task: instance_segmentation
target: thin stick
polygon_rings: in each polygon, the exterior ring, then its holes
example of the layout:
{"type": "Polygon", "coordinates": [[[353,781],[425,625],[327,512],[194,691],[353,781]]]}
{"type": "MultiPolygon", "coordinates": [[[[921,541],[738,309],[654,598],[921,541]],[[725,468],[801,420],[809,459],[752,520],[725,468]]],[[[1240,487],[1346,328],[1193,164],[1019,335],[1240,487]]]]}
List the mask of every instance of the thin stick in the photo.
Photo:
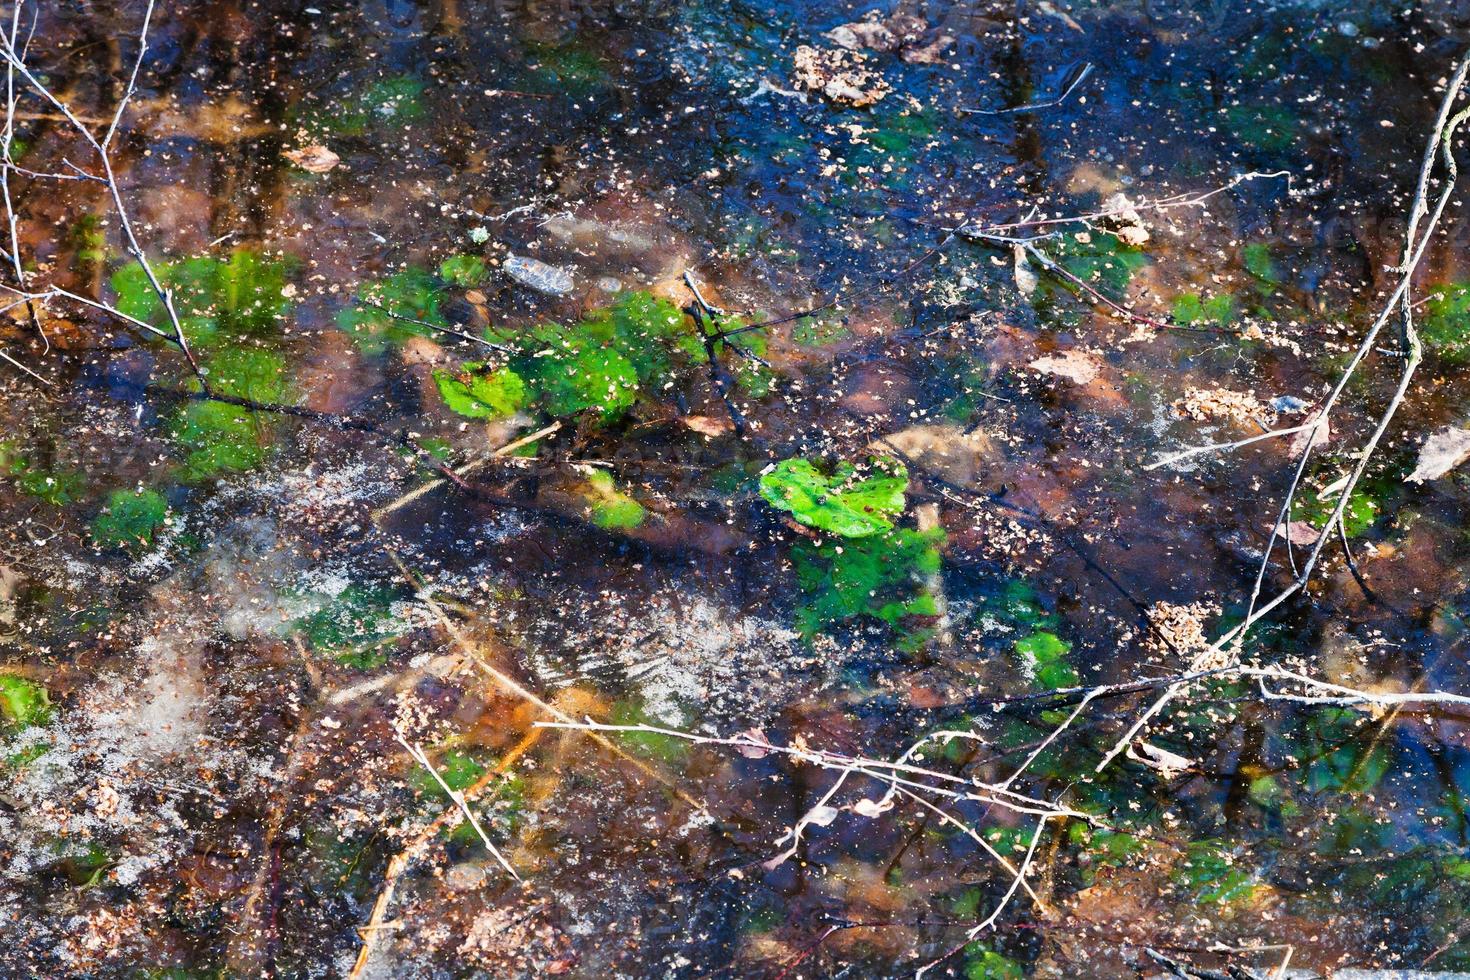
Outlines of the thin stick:
{"type": "MultiPolygon", "coordinates": [[[[557,421],[537,431],[521,437],[496,449],[487,456],[473,459],[452,471],[457,476],[462,477],[495,459],[504,457],[523,447],[555,433],[562,427],[562,421],[557,421]]],[[[374,521],[399,509],[429,493],[448,482],[445,477],[429,481],[374,511],[371,516],[374,521]]]]}
{"type": "Polygon", "coordinates": [[[420,747],[406,740],[402,733],[395,729],[395,736],[397,740],[423,768],[427,770],[437,784],[456,805],[470,824],[486,848],[501,866],[518,883],[523,880],[506,859],[490,840],[463,794],[453,789],[447,784],[420,747]]]}
{"type": "MultiPolygon", "coordinates": [[[[1328,522],[1338,522],[1386,429],[1402,403],[1423,353],[1410,319],[1411,287],[1415,271],[1426,253],[1440,219],[1456,187],[1458,171],[1451,145],[1454,132],[1470,113],[1469,109],[1451,117],[1452,108],[1470,73],[1470,52],[1462,59],[1444,95],[1424,156],[1416,192],[1411,208],[1399,280],[1331,391],[1306,429],[1302,452],[1261,560],[1243,620],[1196,657],[1195,665],[1209,661],[1243,638],[1250,627],[1306,587],[1330,535],[1320,534],[1307,559],[1289,584],[1268,601],[1257,607],[1278,535],[1289,519],[1290,510],[1319,432],[1356,371],[1373,348],[1378,335],[1395,311],[1403,307],[1408,357],[1392,399],[1358,455],[1358,461],[1340,492],[1328,522]],[[1431,210],[1427,202],[1428,185],[1436,160],[1440,153],[1450,176],[1431,210]],[[1420,220],[1427,218],[1422,236],[1419,232],[1420,220]]],[[[1184,688],[1178,685],[1169,687],[1115,743],[1095,769],[1101,773],[1184,688]]]]}
{"type": "Polygon", "coordinates": [[[354,302],[358,305],[376,310],[393,319],[425,327],[442,334],[451,336],[474,343],[499,353],[508,354],[516,353],[511,347],[492,342],[482,337],[422,319],[398,313],[381,304],[358,297],[354,302]]]}
{"type": "Polygon", "coordinates": [[[208,380],[191,348],[174,305],[171,292],[164,288],[137,237],[112,164],[110,146],[119,124],[136,90],[136,81],[148,49],[147,39],[156,0],[148,0],[139,33],[139,50],[128,85],[114,113],[104,138],[100,141],[69,107],[35,76],[16,51],[10,37],[0,34],[0,54],[7,60],[9,74],[18,73],[40,96],[57,108],[98,157],[103,170],[102,178],[106,185],[129,251],[143,270],[151,288],[162,303],[172,329],[172,340],[180,349],[203,390],[210,391],[208,380]]]}
{"type": "MultiPolygon", "coordinates": [[[[363,943],[347,980],[357,980],[367,968],[375,951],[378,935],[390,926],[385,920],[394,896],[398,882],[413,862],[441,832],[451,828],[462,814],[458,808],[446,808],[399,851],[390,861],[368,922],[356,930],[363,943]]],[[[539,740],[540,730],[532,729],[521,741],[462,793],[466,801],[477,799],[506,772],[539,740]]]]}
{"type": "Polygon", "coordinates": [[[690,271],[686,270],[683,275],[683,280],[694,296],[695,304],[689,308],[694,317],[701,341],[706,353],[712,384],[725,405],[737,438],[747,439],[747,428],[744,416],[734,401],[731,381],[719,358],[715,345],[717,338],[727,338],[732,334],[721,331],[718,315],[722,312],[705,301],[690,271]],[[707,315],[714,330],[713,334],[704,326],[707,315]]]}
{"type": "Polygon", "coordinates": [[[1168,455],[1141,467],[1142,471],[1151,471],[1202,454],[1239,448],[1267,440],[1295,434],[1311,427],[1311,422],[1284,429],[1270,430],[1252,437],[1234,441],[1198,446],[1168,455]]]}
{"type": "Polygon", "coordinates": [[[1028,103],[1023,105],[995,110],[961,107],[959,111],[965,113],[987,115],[1000,115],[1035,111],[1060,105],[1092,74],[1095,66],[1090,62],[1086,62],[1072,80],[1059,95],[1047,100],[1028,103]]]}

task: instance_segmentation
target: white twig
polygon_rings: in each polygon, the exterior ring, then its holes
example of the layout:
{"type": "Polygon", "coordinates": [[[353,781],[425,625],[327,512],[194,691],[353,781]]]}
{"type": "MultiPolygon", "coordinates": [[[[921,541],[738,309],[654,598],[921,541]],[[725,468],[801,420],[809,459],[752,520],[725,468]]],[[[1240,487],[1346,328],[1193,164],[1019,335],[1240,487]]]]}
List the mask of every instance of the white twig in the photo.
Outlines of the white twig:
{"type": "Polygon", "coordinates": [[[395,730],[395,737],[405,749],[432,777],[439,786],[459,808],[487,849],[507,873],[518,882],[522,879],[488,837],[475,814],[468,805],[463,795],[449,787],[424,753],[421,748],[407,741],[401,733],[395,730]]]}
{"type": "MultiPolygon", "coordinates": [[[[136,89],[137,80],[148,49],[147,39],[156,0],[148,0],[138,35],[139,50],[125,90],[103,136],[100,140],[75,112],[32,72],[15,48],[13,37],[0,32],[0,55],[6,60],[9,83],[12,87],[14,74],[19,74],[37,94],[55,108],[97,156],[103,171],[101,180],[106,185],[129,252],[143,270],[151,288],[159,299],[168,317],[172,333],[170,340],[178,346],[206,394],[210,391],[207,378],[190,347],[170,291],[164,288],[136,235],[111,159],[111,143],[136,89]]],[[[87,173],[68,161],[68,165],[82,175],[87,173]]]]}
{"type": "Polygon", "coordinates": [[[1005,232],[1028,228],[1041,228],[1061,225],[1086,224],[1102,219],[1119,216],[1130,210],[1137,212],[1161,212],[1178,208],[1202,206],[1214,197],[1227,192],[1244,183],[1260,179],[1286,178],[1289,184],[1293,175],[1287,170],[1267,172],[1255,171],[1237,175],[1225,184],[1204,192],[1179,194],[1155,199],[1130,202],[1128,206],[1105,208],[1083,214],[1036,219],[1028,218],[1021,221],[991,225],[965,225],[955,230],[966,237],[997,238],[1005,232]]]}
{"type": "Polygon", "coordinates": [[[1060,94],[1050,99],[1028,103],[1023,105],[994,110],[961,107],[959,111],[965,113],[987,115],[1001,115],[1015,113],[1030,112],[1059,105],[1065,101],[1093,73],[1095,66],[1090,62],[1086,62],[1060,94]]]}
{"type": "MultiPolygon", "coordinates": [[[[1470,53],[1466,53],[1447,87],[1431,134],[1427,142],[1406,233],[1400,279],[1365,334],[1339,379],[1312,419],[1303,429],[1306,437],[1286,495],[1283,500],[1257,572],[1243,620],[1195,657],[1195,665],[1212,661],[1228,650],[1233,661],[1249,628],[1305,588],[1331,535],[1320,533],[1307,558],[1288,585],[1258,608],[1277,538],[1289,522],[1291,509],[1318,435],[1361,364],[1373,350],[1378,335],[1397,310],[1403,313],[1408,354],[1393,397],[1357,455],[1357,464],[1342,486],[1324,529],[1340,521],[1355,488],[1405,396],[1423,352],[1411,322],[1413,276],[1428,249],[1443,212],[1455,190],[1458,168],[1451,148],[1454,133],[1470,114],[1468,109],[1452,116],[1453,107],[1470,73],[1470,53]],[[1428,202],[1428,188],[1436,160],[1442,156],[1448,176],[1431,210],[1428,202]]],[[[1178,684],[1167,687],[1105,755],[1095,771],[1105,770],[1187,685],[1178,684]]]]}
{"type": "MultiPolygon", "coordinates": [[[[992,926],[1016,892],[1023,888],[1039,906],[1043,901],[1024,880],[1038,840],[1048,820],[1066,816],[1092,822],[1093,816],[1015,792],[1008,787],[1019,772],[1000,784],[988,784],[917,766],[909,762],[924,744],[942,739],[978,737],[972,733],[946,730],[926,734],[894,761],[855,757],[800,745],[781,746],[750,734],[728,737],[706,736],[650,725],[609,725],[586,720],[580,723],[538,722],[537,726],[589,731],[655,734],[679,738],[696,744],[724,746],[746,753],[776,753],[838,772],[837,779],[775,843],[787,847],[762,864],[767,870],[778,866],[796,855],[806,830],[812,825],[825,826],[839,813],[833,802],[854,774],[864,776],[888,787],[882,799],[849,808],[870,817],[888,809],[895,794],[913,801],[962,831],[1013,877],[1011,884],[989,917],[975,931],[992,926]],[[930,799],[930,795],[957,802],[983,802],[1037,818],[1038,825],[1024,862],[1018,867],[998,851],[984,836],[930,799]]],[[[1094,695],[1089,695],[1072,717],[1076,717],[1094,695]]]]}
{"type": "Polygon", "coordinates": [[[1299,433],[1310,427],[1312,423],[1305,423],[1289,428],[1272,430],[1244,439],[1198,446],[1171,454],[1141,467],[1142,471],[1151,471],[1202,454],[1239,448],[1263,441],[1299,433]]]}

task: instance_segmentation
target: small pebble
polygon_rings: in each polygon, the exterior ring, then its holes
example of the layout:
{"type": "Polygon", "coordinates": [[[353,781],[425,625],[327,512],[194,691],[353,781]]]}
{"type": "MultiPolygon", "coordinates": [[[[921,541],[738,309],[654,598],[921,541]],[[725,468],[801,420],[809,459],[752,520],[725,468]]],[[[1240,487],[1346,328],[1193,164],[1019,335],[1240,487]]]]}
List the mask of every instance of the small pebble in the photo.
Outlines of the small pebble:
{"type": "Polygon", "coordinates": [[[1273,399],[1270,404],[1272,409],[1279,413],[1298,413],[1309,407],[1307,402],[1294,396],[1284,395],[1273,399]]]}
{"type": "Polygon", "coordinates": [[[459,892],[470,891],[481,887],[484,883],[486,876],[486,872],[484,868],[476,864],[468,863],[462,863],[451,866],[444,874],[444,883],[450,890],[459,892]]]}

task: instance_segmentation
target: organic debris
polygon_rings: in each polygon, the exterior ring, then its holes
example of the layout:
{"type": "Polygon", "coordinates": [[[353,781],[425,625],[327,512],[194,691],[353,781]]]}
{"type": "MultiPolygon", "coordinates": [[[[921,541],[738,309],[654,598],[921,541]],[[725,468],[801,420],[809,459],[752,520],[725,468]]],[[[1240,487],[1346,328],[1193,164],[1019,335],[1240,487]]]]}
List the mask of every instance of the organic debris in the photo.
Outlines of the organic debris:
{"type": "Polygon", "coordinates": [[[1059,354],[1043,356],[1032,361],[1029,366],[1038,372],[1063,378],[1079,385],[1086,385],[1097,379],[1101,372],[1101,364],[1096,356],[1087,352],[1073,349],[1065,351],[1059,354]]]}
{"type": "Polygon", "coordinates": [[[1470,429],[1452,426],[1448,426],[1433,433],[1426,439],[1421,449],[1414,470],[1404,479],[1408,482],[1423,482],[1436,479],[1445,475],[1470,459],[1470,429]]]}
{"type": "Polygon", "coordinates": [[[845,50],[821,49],[803,45],[797,48],[793,55],[792,81],[796,89],[819,93],[834,102],[859,107],[870,106],[882,100],[891,90],[889,83],[879,74],[867,65],[866,58],[862,54],[845,50]]]}
{"type": "Polygon", "coordinates": [[[906,62],[917,64],[932,64],[940,62],[943,52],[955,42],[951,35],[941,32],[927,43],[923,43],[924,36],[928,31],[928,25],[920,18],[900,12],[885,19],[878,19],[874,14],[863,20],[840,25],[822,35],[840,47],[850,51],[869,50],[888,53],[896,52],[906,62]]]}
{"type": "Polygon", "coordinates": [[[1173,402],[1173,407],[1179,414],[1200,422],[1227,420],[1243,426],[1270,425],[1276,414],[1254,394],[1219,388],[1208,389],[1196,387],[1188,387],[1183,397],[1173,402]]]}
{"type": "Polygon", "coordinates": [[[575,283],[571,273],[567,270],[529,257],[510,255],[501,263],[501,271],[522,285],[539,292],[553,296],[563,296],[572,292],[575,287],[575,283]]]}
{"type": "Polygon", "coordinates": [[[1459,254],[1470,63],[1456,60],[1454,4],[1282,0],[1201,22],[1199,4],[759,5],[513,4],[18,3],[3,41],[12,80],[0,132],[0,279],[10,295],[0,325],[0,907],[0,977],[990,977],[1277,976],[1470,969],[1468,753],[1470,282],[1459,254]]]}
{"type": "Polygon", "coordinates": [[[1098,219],[1098,223],[1125,244],[1132,247],[1141,247],[1150,240],[1150,233],[1134,204],[1124,193],[1118,192],[1109,197],[1103,205],[1104,216],[1098,219]]]}
{"type": "Polygon", "coordinates": [[[340,157],[330,149],[320,144],[313,144],[293,150],[285,151],[283,155],[291,162],[302,169],[312,173],[326,173],[337,167],[341,161],[340,157]]]}

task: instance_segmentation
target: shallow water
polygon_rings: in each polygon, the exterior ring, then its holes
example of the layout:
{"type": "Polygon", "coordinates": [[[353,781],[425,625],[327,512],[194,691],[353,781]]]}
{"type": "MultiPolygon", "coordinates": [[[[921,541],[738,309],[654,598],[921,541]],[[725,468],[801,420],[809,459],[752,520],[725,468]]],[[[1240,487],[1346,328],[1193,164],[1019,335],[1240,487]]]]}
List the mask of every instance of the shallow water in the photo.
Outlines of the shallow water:
{"type": "MultiPolygon", "coordinates": [[[[1338,375],[1392,283],[1419,158],[1466,27],[1435,5],[1130,3],[902,5],[895,38],[846,62],[864,99],[800,85],[801,46],[838,51],[828,32],[870,12],[843,4],[180,4],[156,11],[142,73],[111,156],[124,202],[218,400],[204,399],[181,351],[120,317],[55,297],[6,321],[6,350],[47,380],[6,375],[0,637],[4,647],[0,962],[10,976],[908,976],[1131,976],[1159,969],[1146,947],[1207,969],[1469,968],[1470,824],[1464,711],[1292,705],[1225,679],[1192,687],[1148,728],[1145,744],[1183,758],[1165,773],[1131,755],[1092,771],[1155,694],[1098,697],[1052,742],[1076,702],[1047,690],[1171,677],[1241,617],[1295,459],[1287,438],[1145,471],[1157,455],[1300,423],[1338,375]],[[657,727],[888,760],[940,729],[965,733],[922,756],[931,786],[1000,781],[1029,759],[1013,788],[1075,812],[1045,825],[1004,805],[931,796],[872,809],[889,785],[801,760],[662,734],[537,727],[555,719],[657,727]],[[773,504],[772,467],[798,457],[899,483],[898,505],[821,518],[773,504]],[[1147,239],[1128,226],[1061,224],[1020,272],[1012,250],[953,230],[1089,213],[1120,191],[1139,207],[1147,239]],[[514,882],[407,747],[423,752],[523,882],[514,882]],[[782,835],[822,805],[786,861],[782,835]],[[1030,857],[1026,891],[1001,865],[1030,857]],[[700,330],[772,324],[705,342],[700,330]]],[[[1356,574],[1334,543],[1307,591],[1250,632],[1241,656],[1361,689],[1466,691],[1466,475],[1405,484],[1428,432],[1465,419],[1466,305],[1446,290],[1470,278],[1458,201],[1416,284],[1429,356],[1346,515],[1356,574]]],[[[18,241],[30,287],[57,285],[168,330],[101,184],[13,174],[18,241]]],[[[136,53],[141,7],[26,8],[27,64],[90,125],[106,127],[136,53]]],[[[1322,490],[1346,472],[1391,393],[1401,356],[1388,333],[1311,464],[1294,521],[1323,520],[1322,490]]],[[[63,117],[31,93],[18,102],[15,160],[31,172],[97,167],[63,117]]],[[[1283,588],[1293,569],[1278,545],[1266,584],[1283,588]]]]}

